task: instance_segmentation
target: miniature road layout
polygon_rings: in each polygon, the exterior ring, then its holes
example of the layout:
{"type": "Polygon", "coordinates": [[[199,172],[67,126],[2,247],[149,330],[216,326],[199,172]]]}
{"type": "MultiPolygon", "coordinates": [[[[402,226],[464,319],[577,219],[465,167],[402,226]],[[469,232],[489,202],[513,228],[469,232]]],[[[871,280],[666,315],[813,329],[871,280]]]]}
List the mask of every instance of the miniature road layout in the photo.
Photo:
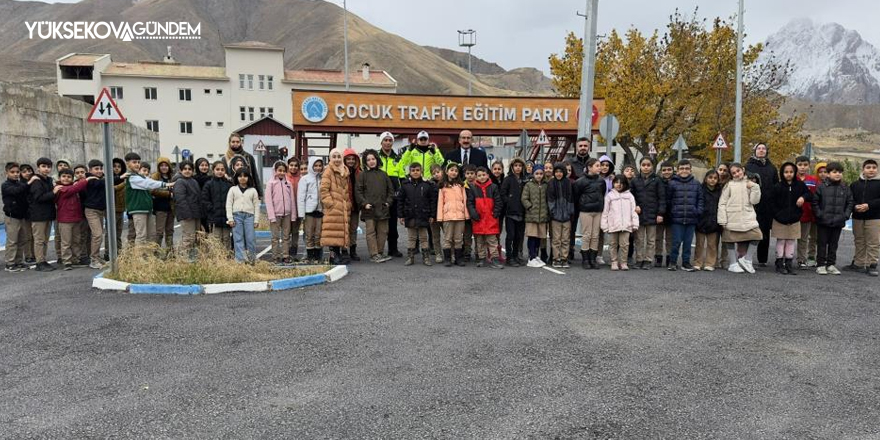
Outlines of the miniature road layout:
{"type": "MultiPolygon", "coordinates": [[[[880,434],[880,325],[877,279],[849,272],[835,278],[801,270],[799,276],[779,276],[768,266],[752,277],[721,272],[587,271],[574,267],[559,274],[532,268],[494,270],[487,268],[404,267],[400,258],[381,265],[363,262],[350,265],[350,275],[335,283],[276,293],[237,293],[209,296],[133,295],[92,290],[89,282],[96,271],[1,273],[0,305],[0,438],[156,437],[161,438],[753,438],[877,438],[880,434]]],[[[841,239],[841,267],[852,257],[852,236],[846,232],[841,239]]]]}

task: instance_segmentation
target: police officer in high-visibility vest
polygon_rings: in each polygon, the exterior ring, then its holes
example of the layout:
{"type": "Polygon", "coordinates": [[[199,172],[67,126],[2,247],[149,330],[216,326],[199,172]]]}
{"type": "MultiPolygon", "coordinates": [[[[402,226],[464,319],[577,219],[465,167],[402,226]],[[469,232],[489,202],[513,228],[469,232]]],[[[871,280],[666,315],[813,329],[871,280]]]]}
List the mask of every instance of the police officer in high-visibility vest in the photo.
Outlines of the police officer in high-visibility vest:
{"type": "Polygon", "coordinates": [[[400,179],[404,177],[403,171],[400,165],[400,157],[393,149],[394,136],[389,132],[385,131],[380,136],[381,148],[379,149],[380,169],[386,173],[391,180],[395,196],[394,201],[390,209],[390,213],[388,229],[388,251],[387,255],[397,258],[404,257],[398,250],[398,241],[399,235],[397,229],[398,224],[396,194],[401,184],[400,179]]]}

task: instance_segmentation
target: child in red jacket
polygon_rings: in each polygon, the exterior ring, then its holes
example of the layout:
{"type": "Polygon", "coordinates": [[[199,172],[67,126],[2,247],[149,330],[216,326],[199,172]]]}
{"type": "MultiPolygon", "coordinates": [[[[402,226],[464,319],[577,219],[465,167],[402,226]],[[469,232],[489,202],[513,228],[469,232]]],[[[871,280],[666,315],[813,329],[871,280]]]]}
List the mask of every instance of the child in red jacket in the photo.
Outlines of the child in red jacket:
{"type": "Polygon", "coordinates": [[[490,260],[490,266],[495,269],[504,269],[499,260],[499,249],[498,234],[500,234],[500,219],[503,207],[499,187],[490,180],[489,170],[484,167],[479,167],[476,172],[476,178],[473,184],[468,187],[469,193],[467,199],[468,210],[471,219],[472,229],[476,245],[477,257],[477,267],[483,267],[488,256],[490,260]]]}
{"type": "MultiPolygon", "coordinates": [[[[802,207],[802,215],[800,221],[801,233],[800,238],[797,242],[797,264],[800,269],[804,269],[816,266],[817,238],[817,227],[810,203],[805,203],[802,207]]],[[[806,156],[800,156],[796,158],[797,178],[805,184],[809,190],[811,194],[815,194],[820,180],[814,175],[810,174],[811,168],[810,159],[806,156]]]]}
{"type": "Polygon", "coordinates": [[[99,179],[95,176],[90,176],[73,183],[74,173],[68,169],[64,169],[59,172],[59,181],[54,187],[57,220],[61,244],[61,252],[60,259],[65,270],[72,270],[73,264],[72,243],[78,238],[74,236],[79,233],[78,224],[84,220],[83,210],[80,200],[79,194],[85,190],[89,181],[99,179]]]}

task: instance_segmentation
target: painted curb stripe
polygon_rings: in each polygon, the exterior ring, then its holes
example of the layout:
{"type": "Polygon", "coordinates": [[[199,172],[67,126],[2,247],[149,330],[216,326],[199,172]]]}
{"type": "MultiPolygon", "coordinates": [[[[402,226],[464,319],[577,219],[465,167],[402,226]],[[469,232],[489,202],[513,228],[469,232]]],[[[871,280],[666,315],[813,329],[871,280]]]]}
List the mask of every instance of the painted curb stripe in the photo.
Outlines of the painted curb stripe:
{"type": "Polygon", "coordinates": [[[243,283],[211,284],[202,285],[205,294],[213,294],[229,292],[260,292],[268,290],[268,282],[245,282],[243,283]]]}
{"type": "Polygon", "coordinates": [[[167,285],[155,284],[131,284],[129,287],[129,293],[136,294],[166,294],[189,295],[202,294],[202,285],[167,285]]]}
{"type": "Polygon", "coordinates": [[[269,282],[269,289],[273,291],[285,290],[320,284],[327,282],[327,277],[324,273],[315,275],[293,278],[277,280],[269,282]]]}
{"type": "Polygon", "coordinates": [[[343,265],[339,265],[334,267],[324,274],[327,275],[328,281],[332,283],[342,278],[348,274],[347,266],[343,265]]]}

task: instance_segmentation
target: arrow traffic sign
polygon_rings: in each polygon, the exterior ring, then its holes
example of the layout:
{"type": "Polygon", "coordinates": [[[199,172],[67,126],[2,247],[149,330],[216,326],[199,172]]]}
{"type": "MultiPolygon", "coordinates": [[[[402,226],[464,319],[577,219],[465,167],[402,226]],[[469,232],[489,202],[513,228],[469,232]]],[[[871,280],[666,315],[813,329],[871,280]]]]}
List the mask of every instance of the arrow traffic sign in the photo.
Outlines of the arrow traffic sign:
{"type": "Polygon", "coordinates": [[[87,119],[90,122],[125,122],[126,120],[119,110],[117,105],[110,95],[108,88],[103,88],[99,96],[91,110],[87,119]]]}
{"type": "Polygon", "coordinates": [[[713,143],[713,148],[716,149],[728,149],[728,145],[725,139],[724,140],[723,134],[719,133],[714,142],[713,143]]]}
{"type": "Polygon", "coordinates": [[[674,150],[679,151],[683,151],[688,150],[688,145],[687,145],[685,140],[682,135],[680,135],[675,143],[673,147],[674,150]]]}

